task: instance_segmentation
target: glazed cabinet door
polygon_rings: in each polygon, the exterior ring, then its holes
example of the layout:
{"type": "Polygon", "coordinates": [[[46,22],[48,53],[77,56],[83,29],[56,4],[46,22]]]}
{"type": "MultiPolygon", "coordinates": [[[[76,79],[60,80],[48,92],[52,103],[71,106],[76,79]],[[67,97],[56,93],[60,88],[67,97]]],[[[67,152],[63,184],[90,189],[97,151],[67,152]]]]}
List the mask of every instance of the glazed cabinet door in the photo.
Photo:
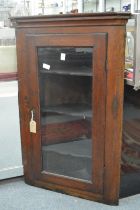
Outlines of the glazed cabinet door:
{"type": "Polygon", "coordinates": [[[28,146],[29,152],[28,169],[32,182],[40,186],[52,189],[61,190],[71,194],[77,194],[82,197],[87,197],[91,198],[95,196],[100,200],[103,193],[104,165],[104,147],[106,94],[106,63],[107,33],[92,33],[90,34],[41,34],[37,35],[29,34],[26,35],[26,48],[27,46],[26,60],[27,76],[29,79],[27,86],[30,102],[30,109],[28,112],[27,124],[29,125],[29,130],[28,134],[30,141],[28,146]]]}

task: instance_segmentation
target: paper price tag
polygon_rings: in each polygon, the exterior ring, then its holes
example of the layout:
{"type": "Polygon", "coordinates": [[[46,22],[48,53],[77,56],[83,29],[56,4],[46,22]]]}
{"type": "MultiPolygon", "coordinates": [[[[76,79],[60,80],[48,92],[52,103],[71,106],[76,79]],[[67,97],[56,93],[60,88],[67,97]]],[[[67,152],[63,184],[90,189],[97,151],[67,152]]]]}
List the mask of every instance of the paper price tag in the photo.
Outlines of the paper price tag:
{"type": "Polygon", "coordinates": [[[50,70],[50,65],[45,63],[43,63],[43,68],[47,70],[50,70]]]}
{"type": "Polygon", "coordinates": [[[66,57],[66,54],[65,53],[61,53],[60,60],[65,61],[66,57]]]}
{"type": "Polygon", "coordinates": [[[30,122],[30,132],[32,133],[36,133],[36,121],[32,120],[30,122]]]}

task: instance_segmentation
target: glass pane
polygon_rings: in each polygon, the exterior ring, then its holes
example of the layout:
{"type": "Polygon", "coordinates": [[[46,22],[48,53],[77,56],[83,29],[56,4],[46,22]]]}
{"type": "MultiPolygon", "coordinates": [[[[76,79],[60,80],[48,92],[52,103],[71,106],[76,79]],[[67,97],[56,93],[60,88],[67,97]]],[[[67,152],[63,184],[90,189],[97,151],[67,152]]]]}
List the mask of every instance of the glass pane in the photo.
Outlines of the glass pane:
{"type": "Polygon", "coordinates": [[[5,28],[0,28],[0,73],[16,73],[17,71],[17,61],[16,54],[15,37],[15,30],[13,28],[3,27],[5,28]]]}
{"type": "Polygon", "coordinates": [[[125,79],[127,79],[127,83],[129,83],[133,82],[134,78],[134,67],[135,69],[134,64],[134,48],[135,32],[135,19],[129,19],[129,21],[128,21],[126,29],[127,29],[126,43],[125,52],[125,79]]]}
{"type": "Polygon", "coordinates": [[[106,11],[110,11],[114,12],[115,11],[116,12],[121,11],[121,1],[115,0],[106,0],[105,5],[105,9],[106,11]]]}
{"type": "Polygon", "coordinates": [[[99,6],[99,1],[97,0],[84,0],[83,3],[83,12],[85,13],[89,13],[98,12],[99,6]]]}
{"type": "Polygon", "coordinates": [[[42,130],[41,128],[42,142],[42,170],[47,172],[70,177],[88,180],[91,180],[92,168],[91,164],[92,152],[91,132],[92,114],[91,100],[92,78],[92,53],[93,49],[89,47],[82,48],[76,47],[47,47],[43,48],[38,48],[39,67],[40,85],[40,100],[41,122],[42,130]]]}

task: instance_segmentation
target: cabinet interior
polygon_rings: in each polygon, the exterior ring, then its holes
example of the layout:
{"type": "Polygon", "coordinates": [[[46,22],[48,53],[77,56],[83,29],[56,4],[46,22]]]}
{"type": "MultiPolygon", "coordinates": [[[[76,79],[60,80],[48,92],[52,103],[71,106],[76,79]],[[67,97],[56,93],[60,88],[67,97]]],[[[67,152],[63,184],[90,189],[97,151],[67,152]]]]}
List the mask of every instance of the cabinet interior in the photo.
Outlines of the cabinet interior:
{"type": "Polygon", "coordinates": [[[39,64],[40,92],[40,105],[42,132],[42,170],[62,176],[71,177],[90,181],[92,174],[92,144],[91,139],[92,134],[91,130],[92,124],[92,98],[91,94],[92,90],[92,48],[90,47],[81,48],[77,47],[62,47],[64,48],[56,47],[48,48],[38,48],[39,64]]]}

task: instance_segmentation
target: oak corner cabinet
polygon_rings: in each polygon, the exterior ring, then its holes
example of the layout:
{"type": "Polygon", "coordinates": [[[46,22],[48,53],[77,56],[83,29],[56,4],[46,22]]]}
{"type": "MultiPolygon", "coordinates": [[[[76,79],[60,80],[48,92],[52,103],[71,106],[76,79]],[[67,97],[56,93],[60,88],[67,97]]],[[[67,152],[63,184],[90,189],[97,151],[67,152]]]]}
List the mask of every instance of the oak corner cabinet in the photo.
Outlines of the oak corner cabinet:
{"type": "Polygon", "coordinates": [[[12,18],[13,23],[16,28],[17,52],[19,84],[19,100],[22,149],[25,179],[26,183],[40,187],[58,191],[84,198],[106,203],[114,205],[118,205],[120,181],[120,165],[122,129],[123,95],[124,73],[125,31],[125,26],[130,15],[129,13],[98,13],[94,14],[75,14],[25,17],[18,17],[12,18]]]}

